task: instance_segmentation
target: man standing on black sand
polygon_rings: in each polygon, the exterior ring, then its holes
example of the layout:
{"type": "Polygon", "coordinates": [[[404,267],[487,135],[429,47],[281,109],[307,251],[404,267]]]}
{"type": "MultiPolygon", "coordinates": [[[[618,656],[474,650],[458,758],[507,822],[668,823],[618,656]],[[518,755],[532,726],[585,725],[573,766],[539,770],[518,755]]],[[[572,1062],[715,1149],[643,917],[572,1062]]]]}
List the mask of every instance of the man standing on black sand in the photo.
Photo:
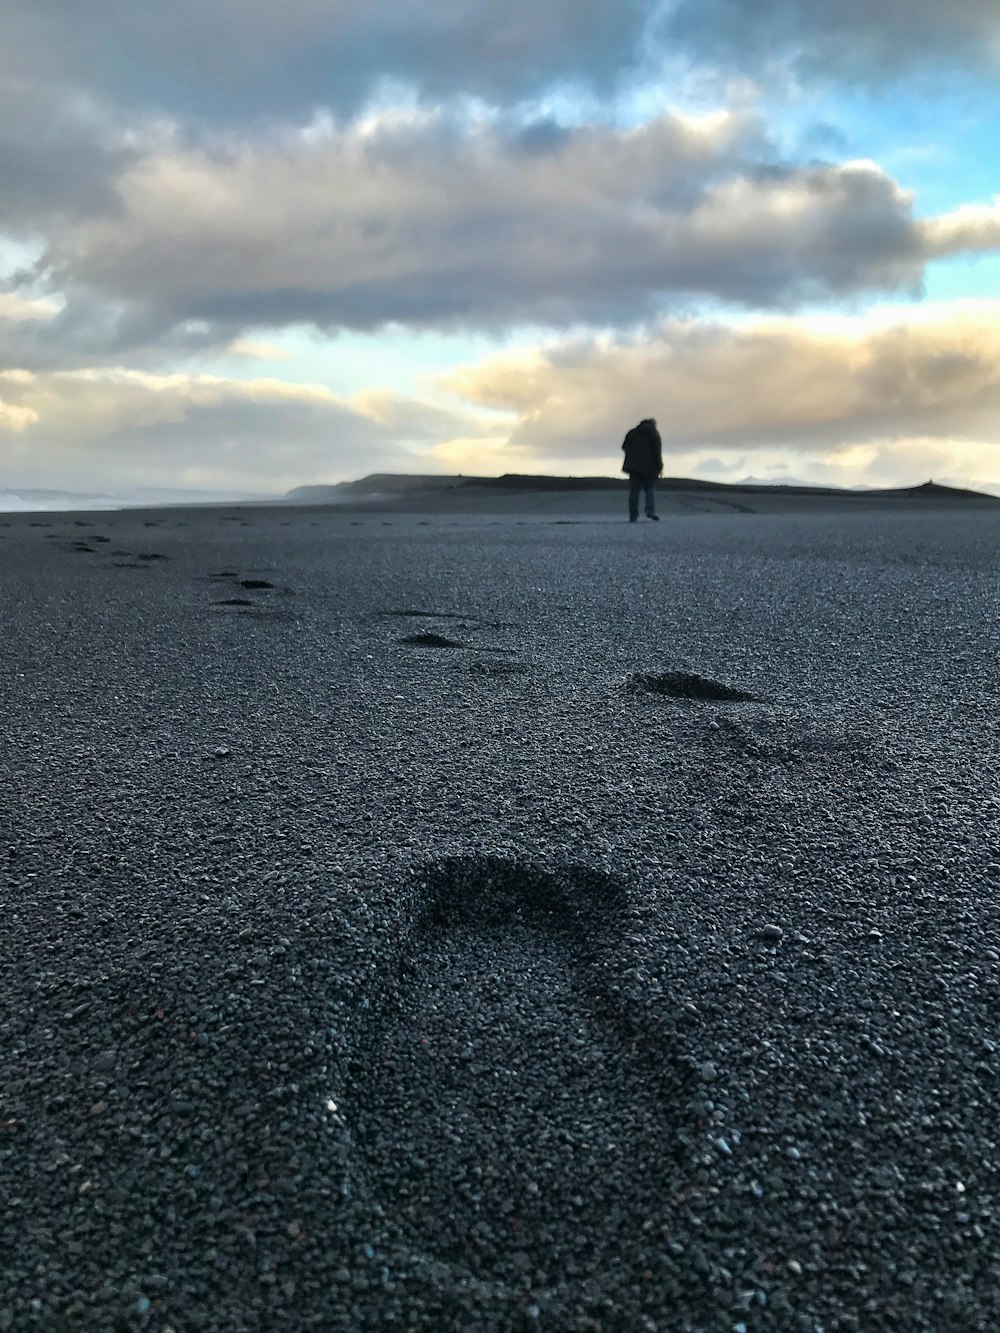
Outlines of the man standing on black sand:
{"type": "Polygon", "coordinates": [[[635,523],[638,519],[639,495],[641,488],[645,495],[645,513],[650,520],[659,521],[655,509],[655,481],[662,473],[662,442],[654,419],[648,418],[641,421],[626,434],[622,447],[624,454],[623,471],[630,475],[629,498],[629,521],[635,523]]]}

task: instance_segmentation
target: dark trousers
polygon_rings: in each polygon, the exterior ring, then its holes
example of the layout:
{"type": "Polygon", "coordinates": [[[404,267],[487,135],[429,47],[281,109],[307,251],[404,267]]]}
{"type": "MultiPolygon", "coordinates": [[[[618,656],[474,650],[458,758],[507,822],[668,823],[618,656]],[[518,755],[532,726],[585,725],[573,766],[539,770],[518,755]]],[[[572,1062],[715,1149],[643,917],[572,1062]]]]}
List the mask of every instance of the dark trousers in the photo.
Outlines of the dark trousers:
{"type": "Polygon", "coordinates": [[[634,520],[638,518],[640,489],[644,491],[645,497],[645,512],[648,517],[656,513],[655,500],[655,489],[656,479],[655,475],[632,472],[629,476],[629,517],[634,520]]]}

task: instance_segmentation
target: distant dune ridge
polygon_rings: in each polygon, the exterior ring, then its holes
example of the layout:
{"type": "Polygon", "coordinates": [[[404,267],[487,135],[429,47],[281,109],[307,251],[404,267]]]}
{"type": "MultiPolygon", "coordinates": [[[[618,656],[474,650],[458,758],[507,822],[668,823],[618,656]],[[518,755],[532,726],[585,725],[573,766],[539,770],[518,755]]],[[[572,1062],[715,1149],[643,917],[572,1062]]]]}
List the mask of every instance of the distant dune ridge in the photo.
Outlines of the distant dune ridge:
{"type": "MultiPolygon", "coordinates": [[[[288,505],[391,507],[410,511],[441,510],[472,513],[562,509],[567,515],[584,512],[614,515],[628,488],[626,479],[612,476],[566,476],[508,473],[498,476],[374,473],[355,480],[331,484],[298,486],[282,495],[245,492],[238,489],[213,491],[146,487],[86,493],[55,489],[0,487],[0,512],[89,512],[138,508],[237,505],[253,506],[288,505]]],[[[912,503],[935,506],[990,507],[1000,504],[1000,498],[985,492],[928,482],[911,487],[854,489],[808,485],[797,481],[767,482],[751,478],[735,483],[667,476],[658,483],[662,503],[668,511],[759,512],[764,510],[872,507],[881,502],[896,508],[912,503]]]]}
{"type": "MultiPolygon", "coordinates": [[[[507,473],[497,477],[480,476],[374,473],[357,480],[328,485],[307,485],[294,488],[283,497],[285,502],[311,504],[342,503],[397,498],[413,499],[422,494],[462,493],[470,499],[478,492],[513,494],[527,492],[607,492],[624,493],[628,484],[624,478],[599,476],[581,477],[507,473]]],[[[679,477],[664,477],[659,484],[661,491],[684,493],[710,492],[716,495],[801,496],[847,498],[861,502],[883,499],[902,499],[981,502],[1000,505],[1000,499],[984,492],[941,485],[931,481],[913,487],[854,489],[752,481],[729,483],[679,477]]]]}

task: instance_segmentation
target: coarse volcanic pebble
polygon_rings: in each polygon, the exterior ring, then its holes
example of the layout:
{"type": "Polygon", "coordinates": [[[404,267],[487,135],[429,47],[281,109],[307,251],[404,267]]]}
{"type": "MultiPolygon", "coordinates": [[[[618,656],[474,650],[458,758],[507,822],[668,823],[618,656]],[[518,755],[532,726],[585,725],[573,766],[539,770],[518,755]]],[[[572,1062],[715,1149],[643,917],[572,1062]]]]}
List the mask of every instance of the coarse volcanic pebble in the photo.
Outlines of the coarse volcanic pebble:
{"type": "Polygon", "coordinates": [[[1,535],[0,958],[0,1330],[484,1330],[984,1333],[997,1327],[1000,828],[996,588],[1000,522],[990,511],[670,515],[659,526],[520,515],[255,508],[6,517],[1,535]],[[750,700],[637,690],[628,681],[672,677],[727,684],[750,700]],[[250,595],[218,603],[226,583],[250,595]]]}

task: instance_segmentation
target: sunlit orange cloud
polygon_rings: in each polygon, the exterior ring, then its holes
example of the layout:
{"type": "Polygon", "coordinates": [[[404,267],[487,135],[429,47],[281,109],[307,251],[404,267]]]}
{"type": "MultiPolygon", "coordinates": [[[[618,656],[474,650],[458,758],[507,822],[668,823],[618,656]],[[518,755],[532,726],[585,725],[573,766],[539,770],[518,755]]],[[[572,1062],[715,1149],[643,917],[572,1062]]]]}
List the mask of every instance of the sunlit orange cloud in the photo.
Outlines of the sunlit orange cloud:
{"type": "Polygon", "coordinates": [[[0,370],[0,467],[13,479],[36,477],[40,459],[48,474],[71,486],[160,485],[193,484],[245,488],[278,493],[302,483],[340,480],[375,470],[420,471],[422,464],[413,444],[430,444],[475,427],[474,415],[397,399],[388,392],[348,401],[321,385],[288,383],[273,379],[233,380],[211,375],[159,374],[116,368],[36,373],[23,370],[0,370]]]}
{"type": "Polygon", "coordinates": [[[27,298],[16,292],[0,291],[0,320],[14,324],[50,320],[57,315],[61,307],[61,302],[47,298],[27,298]]]}
{"type": "Polygon", "coordinates": [[[717,470],[795,467],[856,484],[885,471],[896,477],[909,459],[919,472],[932,463],[984,479],[1000,478],[1000,303],[987,301],[889,310],[865,317],[751,318],[728,322],[672,321],[632,337],[584,337],[556,342],[460,369],[447,377],[446,387],[475,405],[510,412],[513,422],[509,443],[495,460],[498,470],[528,470],[528,460],[574,472],[615,470],[617,445],[625,428],[644,415],[658,418],[673,472],[712,459],[717,470]]]}

